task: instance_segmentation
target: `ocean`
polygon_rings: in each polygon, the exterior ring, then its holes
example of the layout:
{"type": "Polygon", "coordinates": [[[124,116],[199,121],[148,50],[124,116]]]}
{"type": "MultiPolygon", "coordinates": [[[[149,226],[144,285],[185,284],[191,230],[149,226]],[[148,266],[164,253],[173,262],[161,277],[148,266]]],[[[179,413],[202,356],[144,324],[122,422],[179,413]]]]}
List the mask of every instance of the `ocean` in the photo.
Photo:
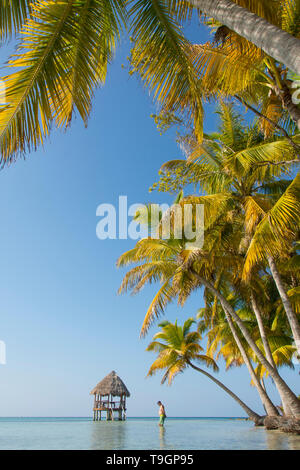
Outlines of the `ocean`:
{"type": "Polygon", "coordinates": [[[216,450],[222,449],[243,450],[300,450],[300,436],[290,435],[277,431],[267,431],[263,428],[255,428],[251,422],[242,419],[232,418],[167,418],[164,429],[159,427],[157,418],[129,418],[124,422],[105,422],[107,421],[93,422],[91,418],[0,418],[0,449],[34,450],[79,450],[83,449],[100,450],[152,449],[157,450],[170,449],[179,450],[183,449],[216,450]]]}

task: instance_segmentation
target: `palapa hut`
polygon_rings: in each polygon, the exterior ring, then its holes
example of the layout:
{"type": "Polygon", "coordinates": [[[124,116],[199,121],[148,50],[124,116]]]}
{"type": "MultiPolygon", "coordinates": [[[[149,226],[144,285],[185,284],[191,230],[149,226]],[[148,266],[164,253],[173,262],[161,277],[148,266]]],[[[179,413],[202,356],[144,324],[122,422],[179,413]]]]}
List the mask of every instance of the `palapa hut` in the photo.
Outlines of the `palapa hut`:
{"type": "Polygon", "coordinates": [[[90,393],[94,396],[93,419],[97,421],[102,419],[102,411],[106,412],[106,420],[115,420],[115,411],[117,414],[117,420],[126,420],[126,397],[130,397],[130,393],[125,385],[115,371],[113,371],[100,382],[96,386],[90,393]]]}

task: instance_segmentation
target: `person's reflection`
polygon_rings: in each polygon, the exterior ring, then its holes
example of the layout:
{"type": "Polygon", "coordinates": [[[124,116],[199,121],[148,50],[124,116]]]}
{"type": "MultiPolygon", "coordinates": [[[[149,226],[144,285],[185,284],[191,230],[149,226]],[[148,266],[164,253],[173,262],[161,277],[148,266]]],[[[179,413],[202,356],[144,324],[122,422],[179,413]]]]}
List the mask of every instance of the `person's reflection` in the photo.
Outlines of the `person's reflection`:
{"type": "Polygon", "coordinates": [[[126,426],[126,422],[122,421],[118,421],[114,422],[110,421],[109,422],[105,421],[92,422],[91,443],[91,449],[98,450],[119,450],[125,448],[126,426]]]}
{"type": "Polygon", "coordinates": [[[159,437],[160,445],[160,449],[165,449],[166,447],[165,433],[166,431],[165,427],[159,427],[159,437]]]}

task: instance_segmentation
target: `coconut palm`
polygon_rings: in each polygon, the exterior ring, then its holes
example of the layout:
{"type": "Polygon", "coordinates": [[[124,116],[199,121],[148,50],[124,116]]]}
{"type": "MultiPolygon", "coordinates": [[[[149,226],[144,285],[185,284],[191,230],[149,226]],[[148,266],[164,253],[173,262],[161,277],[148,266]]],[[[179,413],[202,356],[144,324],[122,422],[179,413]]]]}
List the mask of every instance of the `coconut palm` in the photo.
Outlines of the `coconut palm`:
{"type": "MultiPolygon", "coordinates": [[[[201,45],[193,45],[192,50],[195,66],[207,94],[221,94],[225,96],[233,96],[261,117],[261,124],[267,137],[277,129],[287,136],[286,125],[286,110],[293,121],[300,127],[300,109],[292,100],[293,91],[291,87],[292,83],[285,69],[251,43],[222,25],[216,31],[214,42],[201,45]],[[249,105],[249,101],[260,107],[260,111],[249,105]]],[[[269,21],[278,25],[284,30],[300,39],[299,3],[294,0],[285,1],[270,2],[270,11],[265,12],[269,21]]]]}
{"type": "MultiPolygon", "coordinates": [[[[121,290],[131,289],[137,293],[146,283],[160,280],[162,285],[147,311],[141,333],[146,332],[153,319],[163,312],[166,306],[173,298],[178,297],[179,303],[183,304],[192,291],[202,285],[212,292],[221,304],[233,333],[235,326],[239,328],[249,346],[260,362],[268,371],[276,384],[280,395],[284,397],[287,409],[291,409],[294,414],[299,415],[299,404],[295,396],[282,380],[276,369],[267,359],[257,345],[249,330],[215,282],[221,267],[232,284],[236,283],[237,274],[242,272],[244,257],[243,253],[247,250],[251,224],[257,218],[256,201],[258,207],[273,208],[281,188],[290,182],[278,179],[279,175],[289,173],[288,165],[266,165],[253,167],[242,162],[248,158],[260,163],[267,158],[276,163],[277,158],[282,158],[281,151],[275,152],[284,142],[265,142],[256,129],[248,129],[247,133],[240,124],[237,116],[233,116],[229,108],[225,106],[223,128],[218,135],[206,140],[201,147],[197,144],[197,154],[192,157],[189,165],[182,161],[171,162],[167,167],[166,172],[172,170],[181,183],[182,169],[184,165],[186,181],[193,181],[188,177],[192,174],[196,183],[201,185],[201,189],[212,193],[202,196],[184,198],[183,203],[203,203],[205,208],[206,232],[204,249],[195,253],[186,250],[184,242],[177,240],[166,241],[149,239],[140,241],[134,249],[120,257],[119,265],[142,262],[125,275],[121,290]],[[270,147],[273,152],[269,155],[270,147]],[[245,216],[247,223],[245,229],[245,216]]],[[[243,358],[246,364],[247,358],[245,354],[243,358]]]]}
{"type": "Polygon", "coordinates": [[[260,418],[258,414],[251,410],[240,398],[221,382],[212,375],[202,368],[198,367],[197,363],[201,363],[217,372],[218,367],[215,361],[209,356],[203,354],[203,349],[200,344],[201,337],[198,331],[191,331],[191,327],[195,323],[195,319],[189,318],[184,322],[183,326],[178,326],[177,321],[173,324],[167,321],[163,322],[158,325],[161,329],[153,338],[146,350],[158,353],[158,356],[149,369],[148,376],[152,376],[158,371],[165,371],[162,380],[162,384],[168,381],[170,385],[174,379],[178,374],[183,372],[186,368],[190,367],[204,375],[210,379],[220,387],[236,401],[243,409],[247,413],[248,417],[256,423],[260,423],[260,418]]]}
{"type": "MultiPolygon", "coordinates": [[[[134,248],[120,257],[118,263],[119,267],[131,264],[138,264],[126,273],[120,288],[120,292],[130,291],[137,294],[146,284],[160,281],[161,286],[151,302],[145,316],[141,333],[145,335],[150,326],[156,318],[163,314],[168,304],[177,297],[179,304],[183,305],[192,292],[203,285],[212,292],[221,303],[232,330],[234,329],[233,322],[237,325],[259,361],[268,371],[275,383],[281,396],[285,396],[285,402],[295,415],[299,414],[299,403],[294,394],[283,380],[276,369],[271,366],[257,345],[243,321],[238,315],[221,291],[214,287],[212,276],[216,265],[225,264],[224,252],[216,254],[214,258],[215,266],[211,256],[200,256],[200,253],[189,254],[180,240],[164,240],[148,238],[139,241],[134,248]]],[[[234,257],[231,253],[227,258],[227,264],[232,263],[234,257]]],[[[275,414],[271,402],[269,412],[275,414]]],[[[267,395],[263,404],[268,407],[267,395]]]]}
{"type": "MultiPolygon", "coordinates": [[[[292,182],[282,196],[278,179],[270,184],[270,174],[257,172],[252,166],[259,158],[260,149],[265,149],[268,143],[258,147],[255,138],[247,150],[240,147],[243,142],[241,136],[250,134],[241,129],[240,122],[236,115],[232,115],[232,108],[224,107],[221,113],[223,123],[218,138],[222,143],[222,151],[216,144],[207,146],[205,155],[203,146],[197,144],[189,156],[193,163],[192,165],[182,164],[186,169],[185,177],[191,182],[187,175],[192,172],[201,190],[205,190],[209,196],[191,199],[205,202],[209,197],[209,208],[213,206],[213,211],[207,210],[207,217],[214,220],[226,212],[235,210],[239,213],[244,213],[246,227],[246,233],[248,237],[253,235],[253,228],[257,227],[248,249],[245,267],[247,271],[249,261],[261,259],[264,252],[274,279],[283,302],[296,344],[299,348],[300,328],[299,323],[288,296],[273,258],[269,253],[276,244],[276,255],[283,256],[282,245],[278,243],[278,238],[285,242],[288,238],[288,234],[295,236],[299,222],[299,188],[299,176],[292,182]],[[249,157],[251,163],[246,165],[248,169],[243,173],[246,168],[244,164],[249,157]],[[285,226],[285,230],[278,236],[281,226],[285,226]],[[273,199],[276,190],[281,197],[273,199]],[[228,200],[224,192],[225,187],[228,188],[228,200]],[[276,225],[273,220],[273,214],[276,215],[276,225]],[[236,159],[233,168],[230,164],[236,159]],[[198,167],[197,158],[200,163],[198,167]],[[260,182],[257,190],[258,180],[260,182]]],[[[263,325],[260,312],[255,297],[251,296],[249,300],[256,317],[269,363],[274,367],[272,355],[265,340],[263,325]]],[[[180,168],[181,162],[175,161],[165,165],[164,170],[180,168]]],[[[180,176],[175,173],[175,178],[180,180],[180,176]]],[[[251,138],[255,137],[252,129],[251,138]]],[[[169,177],[163,181],[164,186],[169,177]]]]}
{"type": "MultiPolygon", "coordinates": [[[[201,132],[202,110],[201,91],[189,57],[186,51],[188,44],[174,19],[166,2],[160,1],[127,2],[126,0],[63,0],[59,2],[38,0],[30,5],[30,14],[20,30],[21,40],[17,52],[8,63],[10,68],[15,67],[19,70],[5,77],[7,106],[2,112],[0,118],[0,141],[3,164],[19,154],[36,147],[45,140],[53,123],[60,127],[68,127],[76,110],[86,124],[90,111],[94,90],[105,82],[107,67],[111,61],[116,47],[130,17],[134,34],[138,33],[139,38],[155,50],[155,58],[160,49],[159,70],[152,70],[152,78],[157,77],[160,81],[159,89],[164,91],[164,99],[171,101],[178,111],[183,101],[185,110],[192,115],[195,121],[195,128],[201,132]],[[184,100],[187,91],[193,94],[193,102],[184,100]],[[178,98],[178,106],[175,101],[174,97],[178,98]],[[130,4],[129,12],[126,5],[130,4]]],[[[11,18],[5,17],[5,29],[9,29],[11,18]]]]}
{"type": "MultiPolygon", "coordinates": [[[[204,13],[218,21],[266,52],[269,56],[273,57],[278,61],[283,63],[292,70],[294,70],[299,67],[299,41],[276,26],[269,23],[241,6],[239,5],[250,7],[250,2],[239,0],[233,2],[229,0],[190,0],[190,2],[204,13]],[[282,39],[285,37],[289,45],[287,49],[295,47],[296,54],[288,52],[289,57],[285,58],[284,48],[283,44],[279,44],[281,40],[275,45],[272,37],[276,37],[277,31],[282,39]]],[[[255,8],[260,7],[266,2],[253,2],[255,8]]],[[[276,7],[276,2],[269,1],[269,8],[276,7]]]]}
{"type": "MultiPolygon", "coordinates": [[[[256,308],[249,308],[249,288],[242,292],[239,288],[239,295],[222,283],[223,292],[226,289],[226,297],[236,309],[239,316],[247,327],[260,350],[264,353],[269,363],[275,368],[283,366],[293,367],[292,359],[295,349],[286,316],[281,314],[279,320],[277,311],[280,304],[280,299],[270,277],[269,282],[259,282],[260,288],[255,295],[251,295],[252,301],[256,303],[256,308]]],[[[257,385],[257,380],[259,380],[264,390],[263,377],[268,375],[265,369],[259,362],[238,329],[232,330],[223,309],[217,299],[206,288],[205,293],[206,304],[205,308],[199,310],[198,317],[200,321],[199,327],[202,332],[206,331],[208,339],[207,348],[207,353],[218,359],[221,355],[225,359],[227,368],[234,366],[240,366],[245,363],[249,369],[247,363],[250,359],[259,365],[251,374],[251,381],[261,395],[260,389],[257,385]],[[246,354],[246,362],[244,359],[246,354]]],[[[285,402],[284,396],[281,396],[286,416],[291,414],[285,402]]]]}
{"type": "MultiPolygon", "coordinates": [[[[213,283],[199,271],[199,261],[195,259],[189,261],[190,271],[195,277],[198,280],[199,286],[204,286],[210,290],[220,302],[224,311],[229,324],[234,321],[240,330],[251,349],[259,361],[267,370],[274,381],[280,395],[284,397],[284,401],[286,405],[286,409],[290,410],[290,413],[296,417],[300,417],[300,409],[298,401],[296,400],[296,396],[283,380],[278,371],[271,365],[257,345],[255,341],[244,322],[237,313],[219,289],[215,288],[213,283]]],[[[198,256],[200,259],[200,254],[198,256]]],[[[236,336],[235,339],[237,341],[236,336]]]]}
{"type": "Polygon", "coordinates": [[[54,0],[16,1],[6,0],[1,7],[0,26],[2,38],[7,38],[16,31],[21,38],[17,52],[8,62],[8,66],[18,70],[4,77],[8,106],[0,113],[0,138],[1,158],[3,164],[42,143],[48,135],[53,123],[59,127],[67,127],[71,122],[76,110],[86,124],[89,115],[95,88],[104,83],[107,69],[121,35],[128,23],[134,40],[135,64],[145,83],[153,91],[156,98],[165,108],[182,114],[192,120],[198,138],[202,136],[202,122],[203,118],[201,82],[198,78],[189,53],[190,45],[182,33],[178,21],[184,21],[192,7],[197,7],[203,13],[231,27],[234,17],[236,32],[265,50],[267,54],[284,63],[292,70],[299,72],[297,62],[300,41],[289,33],[269,22],[270,0],[202,1],[195,2],[162,0],[62,0],[58,2],[54,0]]]}
{"type": "MultiPolygon", "coordinates": [[[[164,190],[181,188],[187,183],[195,183],[201,191],[207,192],[206,196],[185,198],[192,203],[205,203],[207,208],[206,215],[212,223],[227,212],[236,211],[244,216],[245,236],[249,239],[243,271],[245,280],[250,277],[253,267],[263,261],[267,261],[279,292],[297,345],[300,350],[300,325],[293,309],[275,262],[275,258],[287,257],[292,243],[296,240],[300,217],[300,174],[294,180],[278,179],[282,176],[291,175],[291,170],[298,160],[283,161],[281,156],[287,153],[296,155],[293,146],[285,139],[265,140],[257,123],[252,127],[243,125],[240,117],[234,110],[232,106],[223,104],[220,111],[221,125],[218,133],[208,138],[201,144],[195,139],[189,137],[183,141],[182,145],[187,155],[188,161],[182,160],[171,161],[163,166],[159,189],[164,190]],[[268,157],[272,152],[272,158],[268,157]]],[[[298,136],[294,139],[297,143],[298,136]]]]}
{"type": "MultiPolygon", "coordinates": [[[[209,25],[215,33],[215,39],[205,44],[195,44],[191,46],[190,51],[192,60],[201,84],[203,96],[209,98],[222,96],[233,97],[257,114],[261,120],[261,125],[267,137],[271,136],[275,129],[288,137],[291,121],[300,126],[300,108],[291,100],[294,92],[290,78],[287,74],[287,70],[253,44],[220,23],[208,21],[209,25]]],[[[260,5],[259,14],[264,17],[270,22],[278,25],[283,29],[299,39],[300,35],[299,6],[296,0],[284,0],[260,5]]],[[[259,5],[254,2],[252,8],[259,5]]]]}

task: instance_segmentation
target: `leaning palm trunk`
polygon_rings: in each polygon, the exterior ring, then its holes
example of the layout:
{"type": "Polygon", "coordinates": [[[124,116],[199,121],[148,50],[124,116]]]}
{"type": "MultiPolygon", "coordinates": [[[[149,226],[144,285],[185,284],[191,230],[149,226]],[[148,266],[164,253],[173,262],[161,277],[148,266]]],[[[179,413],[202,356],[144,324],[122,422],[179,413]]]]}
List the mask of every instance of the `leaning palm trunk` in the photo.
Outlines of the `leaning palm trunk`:
{"type": "Polygon", "coordinates": [[[258,359],[268,372],[273,379],[279,392],[285,397],[285,401],[290,409],[292,414],[297,418],[300,418],[300,402],[297,397],[282,378],[276,369],[274,369],[257,346],[243,322],[227,300],[211,283],[201,276],[193,269],[191,271],[195,276],[199,282],[209,289],[220,301],[239,327],[248,344],[256,355],[258,359]]]}
{"type": "Polygon", "coordinates": [[[287,316],[292,332],[294,338],[298,353],[300,354],[300,325],[298,321],[297,317],[292,308],[290,300],[287,294],[284,286],[279,272],[276,265],[274,258],[268,255],[268,261],[272,275],[273,277],[279,293],[287,316]]]}
{"type": "Polygon", "coordinates": [[[201,369],[193,364],[188,360],[187,363],[195,370],[203,374],[209,378],[220,387],[234,399],[244,410],[250,419],[254,421],[257,424],[259,424],[261,420],[260,421],[260,416],[252,410],[235,394],[229,389],[221,382],[214,377],[203,369],[201,369]]]}
{"type": "Polygon", "coordinates": [[[206,15],[213,18],[254,44],[276,60],[284,64],[290,69],[300,75],[300,40],[287,33],[278,27],[271,24],[269,22],[246,9],[229,0],[189,0],[190,3],[201,10],[206,15]]]}
{"type": "Polygon", "coordinates": [[[238,335],[232,320],[226,308],[222,305],[229,326],[235,341],[238,347],[243,359],[246,366],[250,374],[252,380],[258,392],[263,405],[267,414],[271,416],[276,416],[279,414],[277,409],[267,394],[266,390],[262,386],[255,372],[244,347],[238,335]]]}
{"type": "MultiPolygon", "coordinates": [[[[272,367],[276,368],[276,365],[274,361],[265,329],[261,312],[256,300],[256,299],[253,293],[251,293],[251,302],[252,308],[256,317],[262,341],[267,359],[272,366],[272,367]]],[[[291,412],[288,406],[285,402],[285,397],[280,394],[280,391],[279,393],[282,403],[285,416],[286,415],[290,415],[292,413],[291,412]]]]}
{"type": "Polygon", "coordinates": [[[262,341],[267,359],[271,365],[275,368],[276,367],[271,351],[267,337],[267,336],[263,322],[262,315],[257,303],[256,299],[253,293],[251,295],[251,305],[257,321],[262,341]]]}

